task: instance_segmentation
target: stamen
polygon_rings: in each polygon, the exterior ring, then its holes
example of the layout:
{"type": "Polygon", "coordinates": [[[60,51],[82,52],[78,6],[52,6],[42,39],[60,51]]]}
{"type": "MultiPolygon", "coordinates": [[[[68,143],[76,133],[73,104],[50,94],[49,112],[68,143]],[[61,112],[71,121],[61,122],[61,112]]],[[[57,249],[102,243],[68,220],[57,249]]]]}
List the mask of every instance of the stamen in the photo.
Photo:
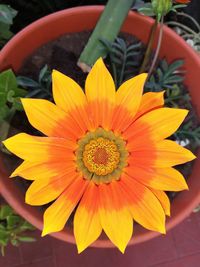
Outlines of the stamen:
{"type": "Polygon", "coordinates": [[[111,131],[107,131],[99,127],[95,132],[88,132],[83,138],[78,141],[78,147],[76,151],[76,158],[77,168],[82,174],[85,179],[92,180],[97,184],[102,183],[109,183],[113,180],[119,180],[124,167],[127,166],[127,158],[128,154],[125,141],[119,136],[117,136],[111,131]]]}
{"type": "Polygon", "coordinates": [[[90,143],[85,146],[85,148],[83,152],[83,161],[85,165],[90,172],[93,172],[98,175],[106,175],[113,172],[113,171],[117,166],[119,162],[120,154],[115,143],[112,141],[101,137],[101,138],[94,139],[89,142],[90,143]]]}

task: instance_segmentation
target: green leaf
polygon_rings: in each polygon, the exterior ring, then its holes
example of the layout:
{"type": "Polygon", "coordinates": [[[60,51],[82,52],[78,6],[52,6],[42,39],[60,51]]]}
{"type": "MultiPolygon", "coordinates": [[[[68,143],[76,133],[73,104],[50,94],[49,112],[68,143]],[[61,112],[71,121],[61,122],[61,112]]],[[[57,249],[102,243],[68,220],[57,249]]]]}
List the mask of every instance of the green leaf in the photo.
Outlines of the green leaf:
{"type": "Polygon", "coordinates": [[[9,233],[4,230],[0,230],[0,244],[3,245],[7,245],[7,244],[9,241],[9,233]]]}
{"type": "Polygon", "coordinates": [[[17,238],[19,239],[18,240],[22,242],[35,242],[36,240],[36,239],[32,237],[22,236],[17,238]]]}
{"type": "Polygon", "coordinates": [[[183,4],[176,4],[178,5],[174,5],[171,10],[174,11],[176,11],[176,9],[183,8],[187,7],[187,5],[183,4]]]}
{"type": "Polygon", "coordinates": [[[10,7],[11,6],[1,4],[0,7],[0,22],[2,22],[6,24],[10,24],[9,25],[13,24],[13,18],[17,15],[17,11],[10,7]]]}
{"type": "Polygon", "coordinates": [[[14,101],[14,97],[15,93],[13,90],[9,90],[7,94],[7,101],[11,103],[15,102],[14,101]]]}
{"type": "Polygon", "coordinates": [[[0,107],[6,104],[7,100],[7,98],[5,92],[0,92],[0,107]]]}
{"type": "Polygon", "coordinates": [[[20,88],[16,88],[15,93],[15,97],[25,97],[27,93],[27,90],[20,88]]]}
{"type": "Polygon", "coordinates": [[[13,246],[18,246],[19,245],[19,241],[15,238],[13,239],[10,240],[10,241],[13,246]]]}
{"type": "Polygon", "coordinates": [[[135,4],[134,4],[132,9],[135,10],[137,10],[145,5],[144,1],[140,0],[136,0],[135,4]]]}
{"type": "Polygon", "coordinates": [[[39,83],[40,83],[44,80],[46,75],[47,75],[48,69],[48,65],[46,65],[40,70],[39,77],[39,83]]]}
{"type": "Polygon", "coordinates": [[[40,87],[39,83],[38,83],[32,79],[24,76],[18,76],[17,78],[17,82],[19,86],[26,88],[30,87],[32,88],[36,88],[40,87]]]}
{"type": "Polygon", "coordinates": [[[184,78],[183,77],[178,75],[175,75],[171,77],[166,80],[166,83],[169,84],[179,83],[183,81],[184,78]]]}
{"type": "Polygon", "coordinates": [[[7,246],[9,242],[9,238],[2,238],[2,240],[0,236],[0,246],[7,246]]]}
{"type": "Polygon", "coordinates": [[[6,218],[7,220],[7,228],[10,229],[11,229],[17,226],[22,219],[17,215],[11,215],[6,218]]]}
{"type": "Polygon", "coordinates": [[[31,230],[31,231],[36,229],[35,228],[35,227],[30,224],[29,222],[25,221],[24,222],[20,227],[20,228],[22,231],[31,230]]]}
{"type": "Polygon", "coordinates": [[[1,41],[10,39],[13,35],[13,34],[10,30],[10,26],[2,22],[0,22],[0,39],[1,41]]]}
{"type": "Polygon", "coordinates": [[[13,209],[8,205],[3,205],[0,209],[0,220],[4,220],[5,219],[9,216],[13,214],[13,209]]]}
{"type": "Polygon", "coordinates": [[[171,74],[172,73],[178,69],[183,66],[184,62],[183,60],[177,60],[175,61],[168,66],[168,68],[167,73],[171,74]]]}
{"type": "Polygon", "coordinates": [[[5,92],[7,93],[11,90],[15,91],[17,88],[17,83],[15,75],[11,69],[9,69],[1,73],[0,74],[0,92],[5,92]]]}
{"type": "Polygon", "coordinates": [[[0,230],[6,231],[5,224],[4,226],[3,222],[0,222],[0,230]]]}
{"type": "Polygon", "coordinates": [[[155,16],[155,12],[154,11],[151,3],[146,3],[144,6],[138,9],[138,12],[144,15],[149,16],[155,16]]]}
{"type": "Polygon", "coordinates": [[[13,105],[12,104],[13,108],[14,108],[18,111],[23,111],[23,109],[24,111],[23,106],[19,97],[15,97],[17,98],[14,98],[13,105]]]}

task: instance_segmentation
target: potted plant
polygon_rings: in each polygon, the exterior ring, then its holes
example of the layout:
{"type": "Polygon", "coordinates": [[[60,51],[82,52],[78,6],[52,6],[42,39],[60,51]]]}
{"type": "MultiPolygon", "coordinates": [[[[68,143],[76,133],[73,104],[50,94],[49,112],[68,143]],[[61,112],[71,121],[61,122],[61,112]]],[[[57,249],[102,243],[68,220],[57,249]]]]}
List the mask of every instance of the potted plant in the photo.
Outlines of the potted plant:
{"type": "MultiPolygon", "coordinates": [[[[12,68],[17,73],[24,62],[31,53],[41,46],[57,38],[64,34],[68,33],[85,31],[93,29],[99,17],[103,10],[103,7],[94,7],[83,7],[66,10],[50,15],[35,22],[23,30],[17,35],[4,47],[0,53],[0,64],[1,70],[12,68]]],[[[200,109],[199,105],[197,85],[198,87],[198,70],[200,66],[200,61],[197,55],[183,40],[167,27],[163,27],[163,40],[159,55],[160,58],[165,57],[169,63],[178,58],[183,58],[185,63],[185,82],[192,98],[192,102],[198,114],[200,109]]],[[[188,183],[190,190],[182,192],[174,199],[172,203],[171,218],[167,220],[167,229],[171,228],[184,219],[199,202],[200,195],[199,192],[199,181],[197,177],[199,170],[198,158],[194,164],[188,183]]],[[[42,213],[32,207],[25,204],[23,195],[10,179],[8,179],[8,175],[3,164],[1,160],[1,190],[2,194],[11,205],[20,214],[39,229],[43,228],[42,213]]],[[[134,36],[145,44],[148,42],[148,36],[154,23],[154,20],[138,14],[134,12],[130,12],[127,17],[121,31],[134,36]]],[[[129,244],[142,242],[150,239],[158,235],[156,232],[147,231],[137,225],[135,226],[135,234],[129,244]]],[[[71,230],[67,229],[52,235],[58,238],[66,241],[74,243],[74,238],[71,230]]],[[[107,239],[103,236],[92,245],[98,247],[112,247],[113,245],[107,239]]],[[[156,36],[154,42],[154,49],[156,46],[156,36]]]]}
{"type": "Polygon", "coordinates": [[[11,243],[13,246],[17,246],[22,242],[34,242],[35,240],[33,237],[29,236],[28,231],[33,231],[34,227],[27,222],[22,218],[16,214],[10,206],[6,204],[1,200],[0,211],[0,239],[1,255],[4,256],[6,247],[11,243]]]}

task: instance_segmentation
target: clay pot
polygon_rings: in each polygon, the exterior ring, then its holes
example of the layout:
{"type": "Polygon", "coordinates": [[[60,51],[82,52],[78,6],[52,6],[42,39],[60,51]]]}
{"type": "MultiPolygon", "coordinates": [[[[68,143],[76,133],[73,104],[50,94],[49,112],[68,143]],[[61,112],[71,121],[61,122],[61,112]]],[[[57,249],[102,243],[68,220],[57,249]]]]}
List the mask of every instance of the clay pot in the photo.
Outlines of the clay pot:
{"type": "MultiPolygon", "coordinates": [[[[11,39],[5,47],[0,51],[0,71],[11,67],[16,73],[28,56],[35,50],[41,46],[59,37],[64,34],[72,32],[79,32],[93,29],[103,9],[101,6],[88,6],[86,7],[79,7],[61,11],[45,17],[31,24],[11,39]]],[[[193,104],[199,116],[200,114],[199,82],[200,64],[200,59],[197,55],[178,35],[168,28],[164,26],[164,38],[161,49],[160,58],[164,57],[170,62],[176,59],[184,59],[186,72],[185,79],[185,83],[189,90],[193,104]]],[[[171,216],[167,221],[166,225],[168,230],[175,226],[190,214],[194,207],[200,203],[200,159],[196,159],[192,171],[191,175],[188,180],[190,190],[181,192],[173,201],[171,208],[171,216]]],[[[24,204],[24,197],[19,188],[15,186],[13,180],[8,178],[8,174],[5,169],[2,162],[0,160],[0,189],[3,196],[16,211],[27,220],[39,229],[42,229],[42,214],[34,207],[24,204]]],[[[130,12],[123,26],[122,31],[132,34],[145,43],[147,43],[153,20],[147,17],[131,12],[130,12]]],[[[160,234],[150,231],[148,231],[136,224],[134,231],[134,235],[129,244],[134,244],[146,241],[155,237],[160,234]]],[[[58,233],[52,234],[52,236],[71,243],[75,242],[71,229],[66,229],[58,233]]],[[[91,246],[95,247],[113,247],[113,245],[103,234],[102,237],[91,246]]]]}

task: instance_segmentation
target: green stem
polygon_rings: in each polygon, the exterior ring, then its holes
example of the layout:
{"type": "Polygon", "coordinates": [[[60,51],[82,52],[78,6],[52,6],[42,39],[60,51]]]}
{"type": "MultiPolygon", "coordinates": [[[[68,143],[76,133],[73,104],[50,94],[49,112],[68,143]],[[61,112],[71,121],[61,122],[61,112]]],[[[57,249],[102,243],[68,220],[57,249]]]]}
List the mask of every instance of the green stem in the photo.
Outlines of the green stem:
{"type": "Polygon", "coordinates": [[[144,59],[142,65],[140,69],[140,73],[141,73],[145,72],[147,65],[150,59],[150,57],[152,50],[153,43],[155,36],[156,31],[158,23],[156,19],[155,21],[152,28],[148,44],[145,54],[144,59]]]}
{"type": "Polygon", "coordinates": [[[199,32],[200,30],[200,25],[199,24],[194,18],[189,15],[185,13],[179,12],[177,12],[176,15],[180,16],[185,17],[191,20],[197,28],[198,30],[199,32]]]}
{"type": "Polygon", "coordinates": [[[3,245],[1,245],[1,255],[4,256],[5,256],[5,246],[3,245]]]}
{"type": "Polygon", "coordinates": [[[196,35],[197,33],[188,27],[178,22],[177,22],[169,21],[171,22],[167,22],[166,25],[168,26],[172,26],[179,27],[187,32],[191,32],[189,33],[196,35]]]}
{"type": "Polygon", "coordinates": [[[109,0],[96,26],[88,42],[80,56],[78,62],[78,66],[85,72],[90,71],[91,67],[99,57],[106,57],[107,52],[100,40],[106,40],[112,43],[116,38],[127,15],[132,5],[134,4],[135,0],[109,0]]]}
{"type": "Polygon", "coordinates": [[[156,64],[159,54],[162,42],[163,34],[164,19],[163,15],[161,18],[160,27],[158,39],[158,41],[154,57],[148,73],[148,78],[151,77],[152,74],[154,70],[154,68],[156,64]]]}

